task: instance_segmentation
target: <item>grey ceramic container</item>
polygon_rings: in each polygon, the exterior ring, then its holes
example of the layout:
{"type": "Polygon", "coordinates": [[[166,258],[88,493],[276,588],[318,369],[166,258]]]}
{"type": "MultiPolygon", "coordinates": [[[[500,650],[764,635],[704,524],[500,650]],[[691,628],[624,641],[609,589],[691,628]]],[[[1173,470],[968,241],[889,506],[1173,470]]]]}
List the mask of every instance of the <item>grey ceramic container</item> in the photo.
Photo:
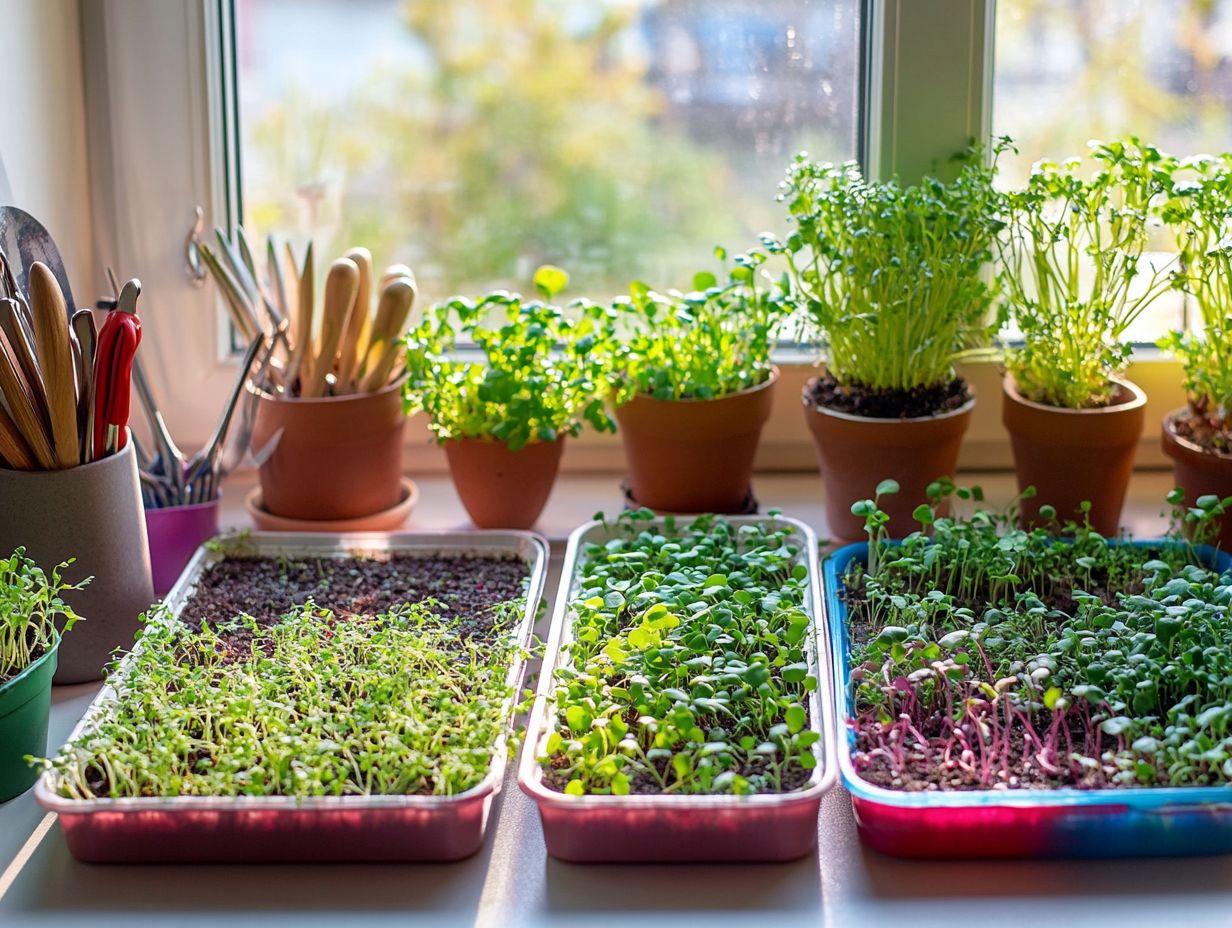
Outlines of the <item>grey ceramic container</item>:
{"type": "Polygon", "coordinates": [[[63,598],[83,619],[62,639],[55,684],[88,682],[99,679],[115,648],[132,646],[139,616],[155,600],[135,455],[131,440],[119,453],[79,467],[55,471],[16,471],[0,468],[0,555],[8,556],[19,545],[46,571],[71,558],[77,559],[62,575],[69,583],[93,576],[93,581],[81,590],[66,593],[63,598]]]}

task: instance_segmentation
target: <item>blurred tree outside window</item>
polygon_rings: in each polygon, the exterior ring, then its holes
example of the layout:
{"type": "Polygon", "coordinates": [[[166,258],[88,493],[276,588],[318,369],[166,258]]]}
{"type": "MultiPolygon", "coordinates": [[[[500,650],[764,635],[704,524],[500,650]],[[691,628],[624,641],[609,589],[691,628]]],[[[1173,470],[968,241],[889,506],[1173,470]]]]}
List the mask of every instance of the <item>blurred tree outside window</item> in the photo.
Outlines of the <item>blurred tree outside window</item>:
{"type": "Polygon", "coordinates": [[[775,193],[788,161],[801,148],[824,160],[844,160],[855,156],[859,0],[236,0],[244,220],[250,231],[314,240],[320,256],[337,254],[353,244],[368,245],[378,263],[412,264],[427,300],[501,287],[528,289],[532,269],[547,261],[571,271],[570,294],[605,299],[637,279],[686,289],[694,271],[711,266],[714,244],[736,252],[757,245],[757,234],[786,227],[775,193]]]}

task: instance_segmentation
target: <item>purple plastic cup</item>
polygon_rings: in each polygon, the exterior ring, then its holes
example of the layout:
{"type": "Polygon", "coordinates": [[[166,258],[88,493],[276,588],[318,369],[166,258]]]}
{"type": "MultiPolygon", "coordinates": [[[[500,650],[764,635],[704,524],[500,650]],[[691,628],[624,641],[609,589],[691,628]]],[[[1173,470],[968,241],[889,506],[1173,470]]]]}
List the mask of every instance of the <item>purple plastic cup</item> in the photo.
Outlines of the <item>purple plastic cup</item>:
{"type": "Polygon", "coordinates": [[[221,495],[210,502],[145,510],[154,589],[156,596],[165,596],[174,585],[193,554],[201,544],[218,534],[221,495]]]}

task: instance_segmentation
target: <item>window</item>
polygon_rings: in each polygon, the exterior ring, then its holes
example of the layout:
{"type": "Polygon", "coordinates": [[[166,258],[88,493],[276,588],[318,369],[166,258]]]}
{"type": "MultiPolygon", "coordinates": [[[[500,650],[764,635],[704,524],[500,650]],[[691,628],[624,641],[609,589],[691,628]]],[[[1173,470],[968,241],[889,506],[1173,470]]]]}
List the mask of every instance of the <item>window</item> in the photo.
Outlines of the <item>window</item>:
{"type": "MultiPolygon", "coordinates": [[[[997,10],[993,132],[1014,137],[1020,154],[1001,161],[1006,181],[1020,182],[1038,159],[1059,160],[1084,151],[1088,139],[1136,135],[1178,156],[1228,149],[1232,123],[1232,2],[1223,0],[999,0],[997,10]]],[[[1164,331],[1185,324],[1184,302],[1179,293],[1170,293],[1156,301],[1134,326],[1132,338],[1151,343],[1164,331]]]]}
{"type": "Polygon", "coordinates": [[[534,266],[547,262],[564,266],[574,278],[570,293],[605,298],[639,277],[659,286],[686,286],[719,243],[734,251],[756,246],[758,233],[785,227],[775,188],[789,159],[802,148],[827,161],[856,156],[860,0],[277,0],[236,0],[243,215],[251,229],[293,232],[333,255],[356,243],[369,246],[378,262],[411,263],[429,299],[501,286],[526,288],[534,266]]]}

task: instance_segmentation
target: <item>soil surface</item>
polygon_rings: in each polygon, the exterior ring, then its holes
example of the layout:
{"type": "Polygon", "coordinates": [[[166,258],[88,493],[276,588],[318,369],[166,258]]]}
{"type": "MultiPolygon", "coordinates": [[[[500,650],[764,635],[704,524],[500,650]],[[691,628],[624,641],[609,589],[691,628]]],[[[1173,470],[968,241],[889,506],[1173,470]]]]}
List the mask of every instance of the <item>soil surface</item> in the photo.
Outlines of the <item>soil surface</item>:
{"type": "Polygon", "coordinates": [[[897,419],[926,417],[959,409],[970,400],[972,395],[966,382],[961,377],[943,385],[910,389],[878,390],[858,384],[842,386],[828,373],[817,379],[809,398],[817,407],[870,418],[897,419]]]}
{"type": "Polygon", "coordinates": [[[1190,413],[1176,417],[1174,424],[1177,435],[1190,441],[1207,451],[1220,454],[1232,455],[1232,421],[1213,415],[1200,413],[1191,408],[1190,413]]]}
{"type": "Polygon", "coordinates": [[[342,558],[323,557],[300,560],[270,557],[227,557],[206,572],[179,615],[183,622],[197,629],[205,619],[216,625],[245,612],[264,625],[277,622],[283,614],[310,601],[339,615],[377,615],[396,606],[436,600],[440,615],[459,620],[462,635],[483,637],[492,631],[492,606],[522,597],[528,573],[525,563],[517,559],[399,555],[388,556],[373,555],[342,558]]]}

